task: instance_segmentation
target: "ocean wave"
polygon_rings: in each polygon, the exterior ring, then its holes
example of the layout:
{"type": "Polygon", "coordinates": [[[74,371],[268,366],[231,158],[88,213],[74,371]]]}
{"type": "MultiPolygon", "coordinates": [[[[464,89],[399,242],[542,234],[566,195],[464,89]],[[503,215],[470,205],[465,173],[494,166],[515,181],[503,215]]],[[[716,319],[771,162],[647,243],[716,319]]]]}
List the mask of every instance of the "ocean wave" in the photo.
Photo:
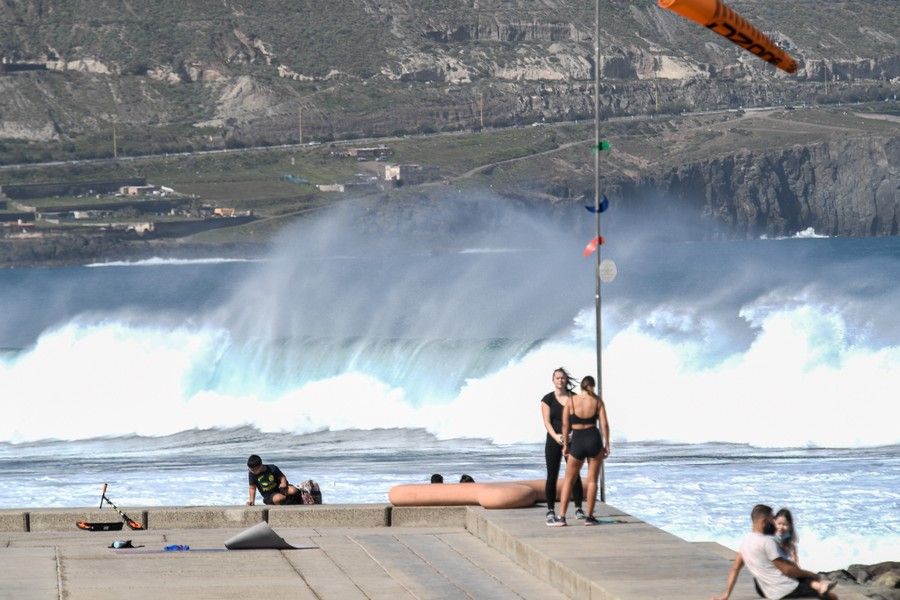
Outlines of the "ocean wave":
{"type": "Polygon", "coordinates": [[[222,257],[200,258],[194,259],[151,257],[153,258],[130,261],[115,261],[91,263],[84,266],[91,268],[113,267],[168,266],[205,265],[231,263],[242,263],[267,262],[267,259],[227,258],[222,257]]]}
{"type": "MultiPolygon", "coordinates": [[[[191,326],[153,327],[122,323],[70,324],[42,336],[34,347],[11,357],[0,357],[0,396],[17,402],[17,417],[0,422],[0,440],[13,442],[126,435],[163,436],[194,429],[254,427],[262,431],[301,434],[326,431],[390,429],[422,429],[441,439],[485,439],[497,444],[530,443],[544,435],[537,414],[538,398],[550,389],[550,374],[561,363],[578,376],[594,372],[595,350],[583,328],[593,328],[590,320],[580,318],[570,331],[507,359],[503,345],[482,342],[456,349],[470,355],[463,361],[450,361],[439,351],[423,362],[421,350],[396,352],[390,344],[330,344],[317,349],[300,341],[297,361],[282,358],[290,341],[270,346],[237,342],[227,329],[191,326]],[[309,353],[314,350],[328,355],[331,372],[315,376],[299,362],[313,363],[326,359],[309,353]],[[474,364],[495,364],[481,375],[471,375],[474,364]]],[[[615,440],[676,442],[694,444],[716,441],[765,447],[865,447],[898,444],[897,430],[885,414],[900,386],[900,346],[872,348],[848,341],[841,316],[828,308],[806,306],[751,312],[759,332],[750,347],[712,363],[700,359],[703,341],[675,341],[653,335],[634,325],[613,335],[605,350],[604,391],[615,440]],[[852,410],[854,427],[847,427],[847,410],[852,410]]]]}

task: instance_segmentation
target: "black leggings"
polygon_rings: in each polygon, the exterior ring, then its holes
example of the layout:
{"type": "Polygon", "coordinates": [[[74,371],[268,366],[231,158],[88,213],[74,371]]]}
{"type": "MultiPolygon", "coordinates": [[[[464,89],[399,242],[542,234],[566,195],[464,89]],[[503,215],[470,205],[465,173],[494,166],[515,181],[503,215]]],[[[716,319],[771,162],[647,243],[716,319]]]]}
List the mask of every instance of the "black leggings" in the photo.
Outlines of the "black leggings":
{"type": "MultiPolygon", "coordinates": [[[[562,447],[549,434],[546,436],[545,449],[545,454],[547,473],[547,478],[545,486],[545,492],[548,510],[552,510],[555,508],[557,484],[560,470],[560,464],[563,458],[562,451],[562,447]]],[[[583,501],[583,489],[580,475],[575,480],[573,485],[572,498],[575,506],[580,508],[583,501]]]]}

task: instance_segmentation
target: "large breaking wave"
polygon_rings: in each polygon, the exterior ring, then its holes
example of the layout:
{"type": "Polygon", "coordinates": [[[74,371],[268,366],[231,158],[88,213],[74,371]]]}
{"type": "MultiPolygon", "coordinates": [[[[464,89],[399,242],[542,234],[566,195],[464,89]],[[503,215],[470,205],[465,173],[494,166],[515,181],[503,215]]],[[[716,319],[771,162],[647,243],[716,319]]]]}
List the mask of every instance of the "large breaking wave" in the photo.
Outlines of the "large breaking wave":
{"type": "MultiPolygon", "coordinates": [[[[43,335],[32,348],[0,360],[0,395],[14,403],[17,418],[0,421],[0,440],[76,439],[132,434],[160,436],[197,428],[228,428],[250,425],[264,431],[312,432],[331,429],[422,428],[441,438],[483,438],[499,443],[529,442],[541,438],[536,399],[548,388],[551,370],[562,364],[578,375],[594,371],[593,319],[581,314],[568,331],[550,340],[344,340],[238,341],[228,329],[183,326],[171,328],[112,321],[89,324],[71,323],[43,335]]],[[[886,417],[900,387],[900,346],[873,348],[848,342],[842,315],[824,306],[744,308],[741,315],[759,331],[749,347],[709,364],[702,341],[674,341],[651,333],[634,322],[614,333],[605,350],[604,384],[615,438],[636,441],[658,440],[693,443],[719,441],[767,446],[879,446],[899,443],[894,420],[886,417]]],[[[653,319],[674,319],[660,312],[653,319]]]]}
{"type": "MultiPolygon", "coordinates": [[[[256,263],[177,264],[153,262],[72,273],[44,271],[34,289],[66,307],[56,315],[28,295],[29,277],[15,279],[22,301],[4,301],[8,316],[0,335],[21,323],[42,323],[32,342],[13,352],[0,352],[0,396],[16,417],[0,421],[0,442],[133,435],[162,436],[193,429],[253,428],[302,434],[322,430],[424,429],[441,439],[480,438],[498,443],[532,442],[542,437],[536,400],[550,388],[550,372],[561,364],[580,377],[595,371],[592,262],[579,256],[587,232],[563,219],[475,202],[456,207],[432,225],[434,240],[402,229],[389,236],[365,231],[371,212],[332,215],[285,232],[269,260],[256,263]],[[121,286],[121,302],[108,298],[111,281],[121,286]],[[60,288],[80,300],[65,304],[60,288]],[[167,305],[167,288],[178,301],[167,305]]],[[[604,388],[615,440],[700,443],[718,441],[766,446],[856,447],[890,445],[900,441],[890,414],[900,385],[900,331],[894,311],[900,299],[900,268],[895,241],[820,239],[708,244],[658,243],[637,231],[609,236],[607,253],[619,262],[620,277],[604,291],[604,388]]]]}

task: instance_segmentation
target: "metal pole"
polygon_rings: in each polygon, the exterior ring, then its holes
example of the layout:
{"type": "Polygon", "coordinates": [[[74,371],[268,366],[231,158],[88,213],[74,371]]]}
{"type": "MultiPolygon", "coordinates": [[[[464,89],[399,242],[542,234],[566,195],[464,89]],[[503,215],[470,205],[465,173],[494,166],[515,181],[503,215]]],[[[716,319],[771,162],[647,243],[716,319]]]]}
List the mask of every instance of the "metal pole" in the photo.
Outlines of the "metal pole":
{"type": "MultiPolygon", "coordinates": [[[[600,116],[599,82],[600,78],[600,45],[599,41],[600,25],[600,0],[595,0],[595,35],[594,43],[595,71],[594,94],[595,132],[594,172],[594,186],[595,196],[594,200],[596,235],[601,237],[601,219],[600,204],[601,200],[600,185],[600,164],[601,144],[599,120],[600,116]]],[[[602,374],[602,362],[601,358],[602,348],[601,291],[601,282],[599,272],[602,244],[598,244],[596,254],[595,277],[595,305],[596,327],[597,393],[599,397],[603,399],[602,374]]],[[[606,502],[605,477],[605,467],[601,464],[600,483],[600,502],[606,502]]]]}

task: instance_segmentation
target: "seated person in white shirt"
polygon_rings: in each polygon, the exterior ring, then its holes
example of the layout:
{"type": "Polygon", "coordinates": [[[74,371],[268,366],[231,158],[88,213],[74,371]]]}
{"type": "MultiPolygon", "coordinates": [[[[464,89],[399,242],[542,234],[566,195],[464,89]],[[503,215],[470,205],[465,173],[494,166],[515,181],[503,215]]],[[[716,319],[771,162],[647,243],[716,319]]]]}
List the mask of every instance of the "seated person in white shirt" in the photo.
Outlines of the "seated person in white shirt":
{"type": "Polygon", "coordinates": [[[796,564],[784,558],[779,551],[774,535],[774,518],[772,509],[767,505],[755,505],[751,513],[752,532],[743,540],[728,576],[725,593],[713,600],[728,600],[736,582],[741,569],[745,564],[757,583],[757,590],[764,598],[778,600],[788,598],[825,598],[831,600],[837,600],[837,596],[830,591],[834,584],[816,574],[799,568],[796,564]]]}

